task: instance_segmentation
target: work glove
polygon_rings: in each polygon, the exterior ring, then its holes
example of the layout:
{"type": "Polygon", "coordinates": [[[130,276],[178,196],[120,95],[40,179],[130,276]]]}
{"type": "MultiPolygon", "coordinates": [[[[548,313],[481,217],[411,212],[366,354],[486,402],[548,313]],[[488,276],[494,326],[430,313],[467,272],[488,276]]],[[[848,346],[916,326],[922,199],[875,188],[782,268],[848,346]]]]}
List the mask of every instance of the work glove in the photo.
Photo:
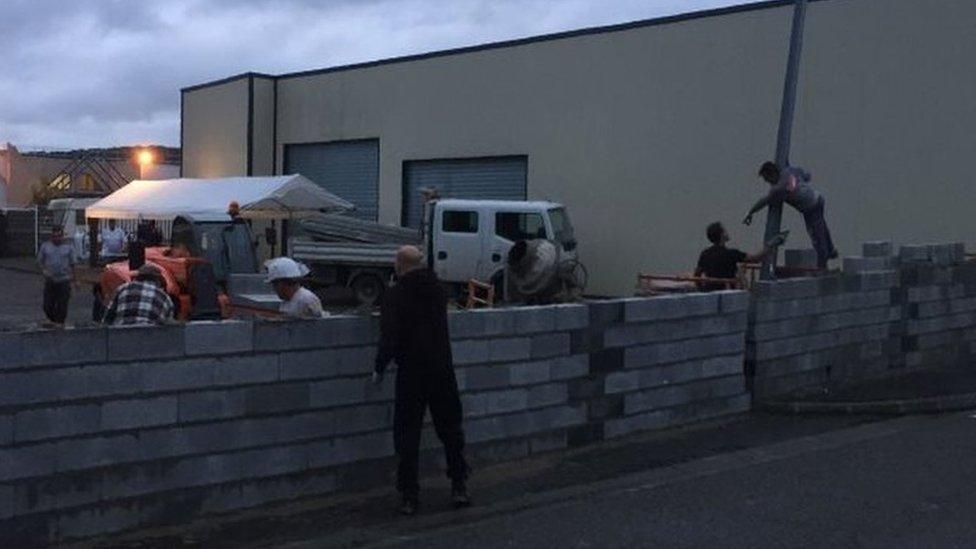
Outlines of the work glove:
{"type": "Polygon", "coordinates": [[[751,225],[753,217],[753,215],[751,214],[747,214],[743,220],[742,223],[747,226],[751,225]]]}

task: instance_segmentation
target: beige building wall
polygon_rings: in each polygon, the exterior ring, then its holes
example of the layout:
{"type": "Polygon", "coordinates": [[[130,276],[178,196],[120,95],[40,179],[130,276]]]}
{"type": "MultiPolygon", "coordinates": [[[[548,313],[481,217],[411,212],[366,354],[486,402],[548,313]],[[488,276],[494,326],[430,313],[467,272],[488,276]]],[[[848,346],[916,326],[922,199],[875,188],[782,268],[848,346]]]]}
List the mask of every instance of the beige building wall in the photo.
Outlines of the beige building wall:
{"type": "Polygon", "coordinates": [[[248,101],[249,77],[242,77],[216,85],[183,92],[181,143],[184,177],[207,178],[247,174],[248,141],[247,137],[248,123],[248,101]]]}
{"type": "Polygon", "coordinates": [[[259,77],[254,77],[253,82],[252,147],[252,175],[274,175],[274,120],[275,82],[273,78],[259,77]]]}
{"type": "MultiPolygon", "coordinates": [[[[671,273],[691,271],[705,241],[704,227],[713,220],[725,221],[736,245],[758,249],[765,218],[746,229],[738,222],[765,187],[754,175],[760,163],[773,155],[789,35],[791,8],[782,6],[629,29],[313,75],[281,77],[278,82],[277,167],[280,172],[285,144],[378,137],[380,141],[380,220],[399,223],[403,161],[415,159],[527,154],[529,198],[545,198],[565,203],[572,212],[594,293],[630,293],[638,270],[671,273]]],[[[826,0],[810,3],[792,161],[810,169],[827,198],[827,217],[841,252],[855,255],[862,240],[891,238],[905,243],[952,239],[975,244],[967,152],[976,145],[971,128],[976,127],[976,72],[970,68],[976,55],[976,3],[963,0],[826,0]]],[[[798,214],[787,208],[786,225],[792,232],[789,248],[810,246],[798,214]]],[[[200,154],[184,141],[184,155],[200,154]]]]}

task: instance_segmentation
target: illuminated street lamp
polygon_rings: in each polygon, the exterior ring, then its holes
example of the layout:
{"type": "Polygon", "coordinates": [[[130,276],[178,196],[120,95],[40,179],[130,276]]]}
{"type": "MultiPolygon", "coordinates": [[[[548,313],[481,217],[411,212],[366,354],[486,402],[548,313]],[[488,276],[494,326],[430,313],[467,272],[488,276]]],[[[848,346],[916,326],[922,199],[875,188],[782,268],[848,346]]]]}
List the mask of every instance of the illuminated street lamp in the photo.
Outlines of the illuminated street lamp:
{"type": "Polygon", "coordinates": [[[144,179],[145,175],[144,176],[145,169],[153,165],[155,160],[152,150],[148,148],[142,148],[137,155],[137,160],[140,170],[140,179],[144,179]]]}

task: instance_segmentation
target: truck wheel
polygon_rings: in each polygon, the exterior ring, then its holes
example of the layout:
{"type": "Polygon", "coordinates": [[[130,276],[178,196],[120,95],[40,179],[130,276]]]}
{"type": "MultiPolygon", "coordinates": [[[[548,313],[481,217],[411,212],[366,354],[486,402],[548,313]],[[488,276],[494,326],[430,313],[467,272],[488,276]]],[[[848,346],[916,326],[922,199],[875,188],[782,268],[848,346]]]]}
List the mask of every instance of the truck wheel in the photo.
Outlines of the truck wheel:
{"type": "Polygon", "coordinates": [[[379,276],[372,274],[360,274],[351,282],[350,286],[357,301],[362,304],[367,305],[375,305],[385,290],[385,285],[379,276]]]}

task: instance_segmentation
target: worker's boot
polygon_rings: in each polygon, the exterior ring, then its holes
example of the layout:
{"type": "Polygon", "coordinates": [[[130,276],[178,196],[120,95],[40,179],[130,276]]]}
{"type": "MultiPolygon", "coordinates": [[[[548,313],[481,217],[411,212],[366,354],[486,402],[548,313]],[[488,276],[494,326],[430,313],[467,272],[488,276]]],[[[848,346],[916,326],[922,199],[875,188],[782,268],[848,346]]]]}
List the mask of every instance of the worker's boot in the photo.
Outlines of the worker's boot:
{"type": "Polygon", "coordinates": [[[471,506],[471,501],[466,489],[466,484],[462,481],[452,481],[452,503],[455,508],[461,508],[471,506]]]}

